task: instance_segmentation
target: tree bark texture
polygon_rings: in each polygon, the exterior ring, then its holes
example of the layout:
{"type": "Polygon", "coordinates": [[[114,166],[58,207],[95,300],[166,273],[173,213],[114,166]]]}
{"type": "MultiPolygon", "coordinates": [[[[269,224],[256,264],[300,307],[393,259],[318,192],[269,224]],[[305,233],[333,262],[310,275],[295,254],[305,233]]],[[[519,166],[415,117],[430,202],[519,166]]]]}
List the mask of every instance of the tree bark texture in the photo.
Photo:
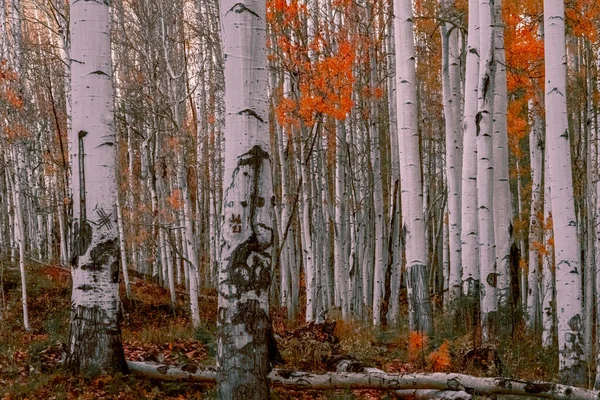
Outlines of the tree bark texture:
{"type": "Polygon", "coordinates": [[[121,341],[119,298],[118,294],[119,278],[119,247],[117,227],[116,204],[117,189],[115,172],[116,156],[113,105],[112,69],[109,28],[110,18],[108,1],[96,2],[73,0],[71,4],[72,64],[71,84],[72,96],[72,128],[71,143],[73,187],[72,266],[73,288],[69,347],[66,363],[72,369],[78,371],[125,371],[126,367],[121,341]]]}
{"type": "Polygon", "coordinates": [[[557,326],[559,353],[559,368],[563,381],[569,384],[586,383],[585,355],[583,349],[582,288],[582,273],[580,257],[580,242],[578,236],[573,194],[573,182],[571,166],[571,156],[566,97],[566,61],[564,11],[564,2],[560,0],[544,0],[545,68],[546,143],[548,147],[549,175],[550,181],[556,269],[557,326]]]}
{"type": "Polygon", "coordinates": [[[222,0],[221,7],[223,43],[225,56],[226,108],[224,190],[221,259],[219,269],[217,385],[219,397],[225,399],[269,399],[269,383],[267,377],[269,371],[268,346],[272,333],[269,311],[269,288],[271,280],[271,247],[273,243],[273,223],[274,199],[272,190],[268,114],[268,79],[266,49],[265,2],[261,0],[234,1],[222,0]]]}

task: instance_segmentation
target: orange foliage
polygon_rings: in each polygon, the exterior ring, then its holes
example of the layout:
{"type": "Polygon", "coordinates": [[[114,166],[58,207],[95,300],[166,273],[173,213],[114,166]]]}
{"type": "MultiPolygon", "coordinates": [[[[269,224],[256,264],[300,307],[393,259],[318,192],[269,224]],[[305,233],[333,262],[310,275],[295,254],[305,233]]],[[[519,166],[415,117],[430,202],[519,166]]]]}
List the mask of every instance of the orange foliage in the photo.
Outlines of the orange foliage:
{"type": "MultiPolygon", "coordinates": [[[[305,32],[305,21],[310,18],[306,4],[302,4],[297,0],[270,0],[267,5],[267,17],[276,39],[269,42],[272,53],[269,59],[279,63],[292,75],[291,84],[296,90],[292,93],[285,93],[279,88],[275,101],[275,112],[278,123],[283,126],[297,126],[301,123],[311,127],[320,116],[328,116],[339,120],[345,119],[353,105],[352,96],[354,78],[353,67],[356,56],[355,39],[344,29],[340,28],[330,39],[330,44],[325,40],[323,32],[317,30],[308,41],[305,32]]],[[[346,1],[340,1],[335,4],[342,9],[350,6],[346,1]]]]}
{"type": "Polygon", "coordinates": [[[448,341],[445,341],[439,348],[437,351],[433,352],[428,356],[428,360],[431,367],[435,372],[441,372],[446,371],[450,368],[451,362],[449,350],[449,346],[448,341]]]}
{"type": "Polygon", "coordinates": [[[597,0],[574,0],[565,3],[565,12],[567,27],[572,35],[584,38],[592,42],[597,42],[599,37],[598,28],[600,25],[600,5],[597,0]]]}
{"type": "Polygon", "coordinates": [[[170,196],[167,197],[167,201],[171,206],[174,210],[178,210],[182,208],[183,204],[181,192],[178,188],[172,192],[170,196]]]}
{"type": "Polygon", "coordinates": [[[427,344],[428,339],[426,334],[414,331],[411,331],[409,335],[408,348],[410,357],[413,359],[417,357],[421,353],[423,352],[427,344]]]}

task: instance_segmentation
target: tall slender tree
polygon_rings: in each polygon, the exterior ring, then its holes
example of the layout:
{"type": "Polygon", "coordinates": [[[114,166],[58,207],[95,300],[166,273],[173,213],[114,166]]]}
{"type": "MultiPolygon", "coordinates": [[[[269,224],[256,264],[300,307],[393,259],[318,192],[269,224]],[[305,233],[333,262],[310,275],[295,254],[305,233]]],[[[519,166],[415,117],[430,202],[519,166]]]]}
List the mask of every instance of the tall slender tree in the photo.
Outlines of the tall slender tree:
{"type": "Polygon", "coordinates": [[[271,278],[271,247],[273,243],[273,217],[274,201],[272,189],[268,104],[268,78],[266,48],[266,4],[264,0],[221,0],[223,46],[225,57],[225,99],[226,107],[224,191],[222,237],[218,292],[218,366],[217,381],[219,396],[224,399],[269,399],[269,384],[267,378],[270,366],[268,356],[268,341],[273,337],[269,312],[269,289],[271,278]]]}
{"type": "Polygon", "coordinates": [[[573,180],[571,166],[571,153],[567,109],[565,26],[564,2],[560,0],[544,0],[545,68],[546,144],[548,149],[549,175],[550,183],[556,269],[556,279],[559,358],[559,370],[563,382],[570,384],[586,384],[585,356],[583,348],[582,290],[580,251],[580,241],[578,235],[573,194],[573,180]]]}
{"type": "Polygon", "coordinates": [[[413,15],[412,2],[408,0],[394,0],[395,21],[396,81],[398,142],[400,150],[400,168],[402,195],[402,209],[403,229],[406,235],[405,240],[407,274],[406,274],[409,302],[409,325],[411,330],[432,333],[433,327],[428,282],[427,252],[425,238],[425,224],[423,204],[423,193],[417,117],[417,108],[415,56],[415,49],[413,35],[413,15]]]}
{"type": "Polygon", "coordinates": [[[97,372],[102,371],[113,372],[127,370],[121,340],[119,298],[119,245],[117,227],[116,198],[117,190],[115,168],[116,163],[112,71],[109,28],[110,24],[109,1],[93,2],[78,0],[71,0],[72,68],[71,80],[72,100],[72,132],[71,139],[73,180],[73,241],[72,278],[73,282],[70,338],[66,363],[72,370],[97,372]]]}

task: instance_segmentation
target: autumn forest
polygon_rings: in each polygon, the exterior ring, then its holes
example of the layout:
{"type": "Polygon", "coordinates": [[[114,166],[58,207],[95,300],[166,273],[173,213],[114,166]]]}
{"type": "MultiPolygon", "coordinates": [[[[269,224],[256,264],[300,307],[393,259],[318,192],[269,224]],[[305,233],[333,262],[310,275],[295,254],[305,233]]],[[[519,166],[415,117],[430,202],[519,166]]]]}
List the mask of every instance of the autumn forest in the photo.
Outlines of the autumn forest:
{"type": "Polygon", "coordinates": [[[597,399],[600,395],[600,81],[600,3],[585,0],[0,0],[0,351],[0,394],[3,398],[136,399],[216,398],[221,399],[372,398],[471,399],[505,395],[568,399],[597,399]]]}

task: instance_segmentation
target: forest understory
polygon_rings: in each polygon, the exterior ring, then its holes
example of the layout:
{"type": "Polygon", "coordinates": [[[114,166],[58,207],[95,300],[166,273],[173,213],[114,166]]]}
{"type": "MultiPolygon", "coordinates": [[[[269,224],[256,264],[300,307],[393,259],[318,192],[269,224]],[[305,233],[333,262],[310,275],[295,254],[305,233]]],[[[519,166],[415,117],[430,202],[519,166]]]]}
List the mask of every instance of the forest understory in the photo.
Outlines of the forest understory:
{"type": "MultiPolygon", "coordinates": [[[[431,338],[411,333],[406,325],[378,328],[366,323],[328,320],[324,325],[305,324],[301,315],[294,321],[287,321],[285,309],[273,309],[271,315],[279,349],[285,363],[276,367],[286,370],[316,372],[335,371],[335,364],[342,358],[358,360],[362,365],[378,368],[388,373],[455,372],[484,377],[504,376],[527,381],[557,381],[555,356],[542,348],[519,325],[492,346],[476,346],[477,339],[469,328],[468,318],[457,328],[452,319],[438,312],[435,316],[435,333],[431,338]]],[[[214,385],[183,382],[166,382],[138,377],[134,374],[109,376],[91,374],[78,376],[65,372],[62,367],[65,345],[68,341],[69,313],[71,278],[68,270],[58,266],[28,264],[31,331],[26,333],[21,322],[21,299],[19,270],[4,260],[0,271],[2,320],[0,327],[0,399],[217,399],[214,385]]],[[[172,309],[168,290],[151,281],[132,276],[133,298],[128,300],[121,284],[123,320],[122,331],[123,346],[127,360],[160,363],[185,368],[215,365],[216,349],[216,291],[205,290],[200,297],[201,327],[193,329],[183,298],[185,291],[182,287],[177,311],[172,309]]],[[[358,390],[316,391],[273,388],[271,399],[383,399],[408,398],[390,391],[372,390],[358,390]]]]}

